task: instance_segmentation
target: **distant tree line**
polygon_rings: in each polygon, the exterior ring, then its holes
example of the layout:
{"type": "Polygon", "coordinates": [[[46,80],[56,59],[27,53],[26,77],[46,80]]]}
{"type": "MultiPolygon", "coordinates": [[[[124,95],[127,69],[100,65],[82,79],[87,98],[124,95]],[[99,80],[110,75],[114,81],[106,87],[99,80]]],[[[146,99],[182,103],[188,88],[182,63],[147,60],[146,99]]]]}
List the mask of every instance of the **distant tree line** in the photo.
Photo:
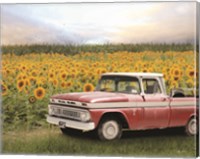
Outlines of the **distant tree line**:
{"type": "Polygon", "coordinates": [[[23,55],[29,53],[61,53],[67,55],[73,55],[82,52],[90,52],[99,53],[97,52],[112,53],[118,51],[138,52],[149,51],[160,51],[164,52],[169,51],[185,51],[194,50],[194,45],[189,43],[181,44],[159,44],[147,43],[145,44],[114,44],[94,45],[73,45],[69,44],[65,45],[53,44],[43,44],[23,45],[4,45],[1,47],[1,51],[3,54],[12,53],[18,55],[23,55]]]}

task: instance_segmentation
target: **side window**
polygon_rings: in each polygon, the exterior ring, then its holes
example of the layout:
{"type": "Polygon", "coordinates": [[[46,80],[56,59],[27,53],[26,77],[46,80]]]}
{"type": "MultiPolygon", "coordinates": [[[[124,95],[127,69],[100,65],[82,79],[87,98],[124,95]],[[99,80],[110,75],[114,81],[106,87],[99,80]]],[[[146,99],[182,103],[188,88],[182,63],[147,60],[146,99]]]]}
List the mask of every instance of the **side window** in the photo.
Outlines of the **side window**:
{"type": "Polygon", "coordinates": [[[136,81],[133,80],[131,81],[119,81],[118,86],[118,90],[119,92],[134,93],[140,93],[140,89],[139,82],[135,80],[136,81]]]}
{"type": "Polygon", "coordinates": [[[145,95],[146,94],[152,94],[161,93],[161,91],[158,81],[155,79],[143,79],[142,81],[145,95]]]}
{"type": "Polygon", "coordinates": [[[102,81],[100,85],[100,90],[104,91],[113,92],[115,91],[115,81],[114,80],[106,79],[107,80],[102,80],[102,81]]]}

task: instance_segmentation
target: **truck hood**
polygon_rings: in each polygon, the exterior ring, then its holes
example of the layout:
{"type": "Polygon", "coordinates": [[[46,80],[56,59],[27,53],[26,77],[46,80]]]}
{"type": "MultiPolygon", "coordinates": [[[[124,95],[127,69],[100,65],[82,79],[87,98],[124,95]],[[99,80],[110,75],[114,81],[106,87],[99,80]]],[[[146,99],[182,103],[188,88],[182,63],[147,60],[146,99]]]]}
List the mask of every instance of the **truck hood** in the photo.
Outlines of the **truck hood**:
{"type": "Polygon", "coordinates": [[[128,97],[124,94],[118,93],[102,92],[83,92],[79,93],[72,93],[60,94],[52,96],[52,99],[59,99],[64,100],[75,101],[87,103],[97,103],[114,102],[128,102],[128,97]]]}

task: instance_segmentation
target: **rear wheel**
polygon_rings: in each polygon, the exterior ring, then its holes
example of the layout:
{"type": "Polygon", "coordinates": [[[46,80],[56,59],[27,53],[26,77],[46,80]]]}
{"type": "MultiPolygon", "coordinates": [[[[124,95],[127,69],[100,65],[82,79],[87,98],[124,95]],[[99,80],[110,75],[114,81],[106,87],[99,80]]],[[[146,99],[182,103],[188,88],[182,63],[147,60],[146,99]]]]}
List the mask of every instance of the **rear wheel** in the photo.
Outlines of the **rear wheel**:
{"type": "Polygon", "coordinates": [[[109,140],[113,140],[120,139],[120,138],[122,134],[122,127],[121,122],[113,118],[106,118],[108,119],[103,119],[100,123],[98,127],[98,135],[100,139],[104,141],[109,140]]]}
{"type": "Polygon", "coordinates": [[[198,130],[197,124],[197,120],[194,116],[193,118],[191,118],[188,122],[186,126],[186,131],[187,135],[192,136],[197,134],[198,130]]]}

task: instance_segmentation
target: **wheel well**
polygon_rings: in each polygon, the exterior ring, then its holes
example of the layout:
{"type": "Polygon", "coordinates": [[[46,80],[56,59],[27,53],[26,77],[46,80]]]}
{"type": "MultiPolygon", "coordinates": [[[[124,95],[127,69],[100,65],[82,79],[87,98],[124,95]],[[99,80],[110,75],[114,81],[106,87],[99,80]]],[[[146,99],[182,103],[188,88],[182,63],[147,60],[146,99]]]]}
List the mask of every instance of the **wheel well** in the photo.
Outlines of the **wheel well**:
{"type": "Polygon", "coordinates": [[[191,115],[188,119],[186,124],[188,124],[188,123],[192,118],[196,118],[196,119],[198,123],[198,119],[199,120],[197,115],[193,114],[194,115],[191,115]]]}
{"type": "Polygon", "coordinates": [[[127,121],[122,113],[118,112],[110,112],[103,114],[103,116],[101,118],[100,122],[99,123],[103,120],[110,118],[118,120],[120,123],[121,121],[122,127],[123,128],[129,128],[128,122],[127,121]]]}
{"type": "Polygon", "coordinates": [[[196,118],[198,121],[198,116],[193,114],[194,115],[191,115],[188,121],[193,118],[196,118]]]}
{"type": "Polygon", "coordinates": [[[184,93],[183,93],[177,92],[179,93],[175,93],[173,96],[174,98],[179,97],[185,97],[184,93]]]}

